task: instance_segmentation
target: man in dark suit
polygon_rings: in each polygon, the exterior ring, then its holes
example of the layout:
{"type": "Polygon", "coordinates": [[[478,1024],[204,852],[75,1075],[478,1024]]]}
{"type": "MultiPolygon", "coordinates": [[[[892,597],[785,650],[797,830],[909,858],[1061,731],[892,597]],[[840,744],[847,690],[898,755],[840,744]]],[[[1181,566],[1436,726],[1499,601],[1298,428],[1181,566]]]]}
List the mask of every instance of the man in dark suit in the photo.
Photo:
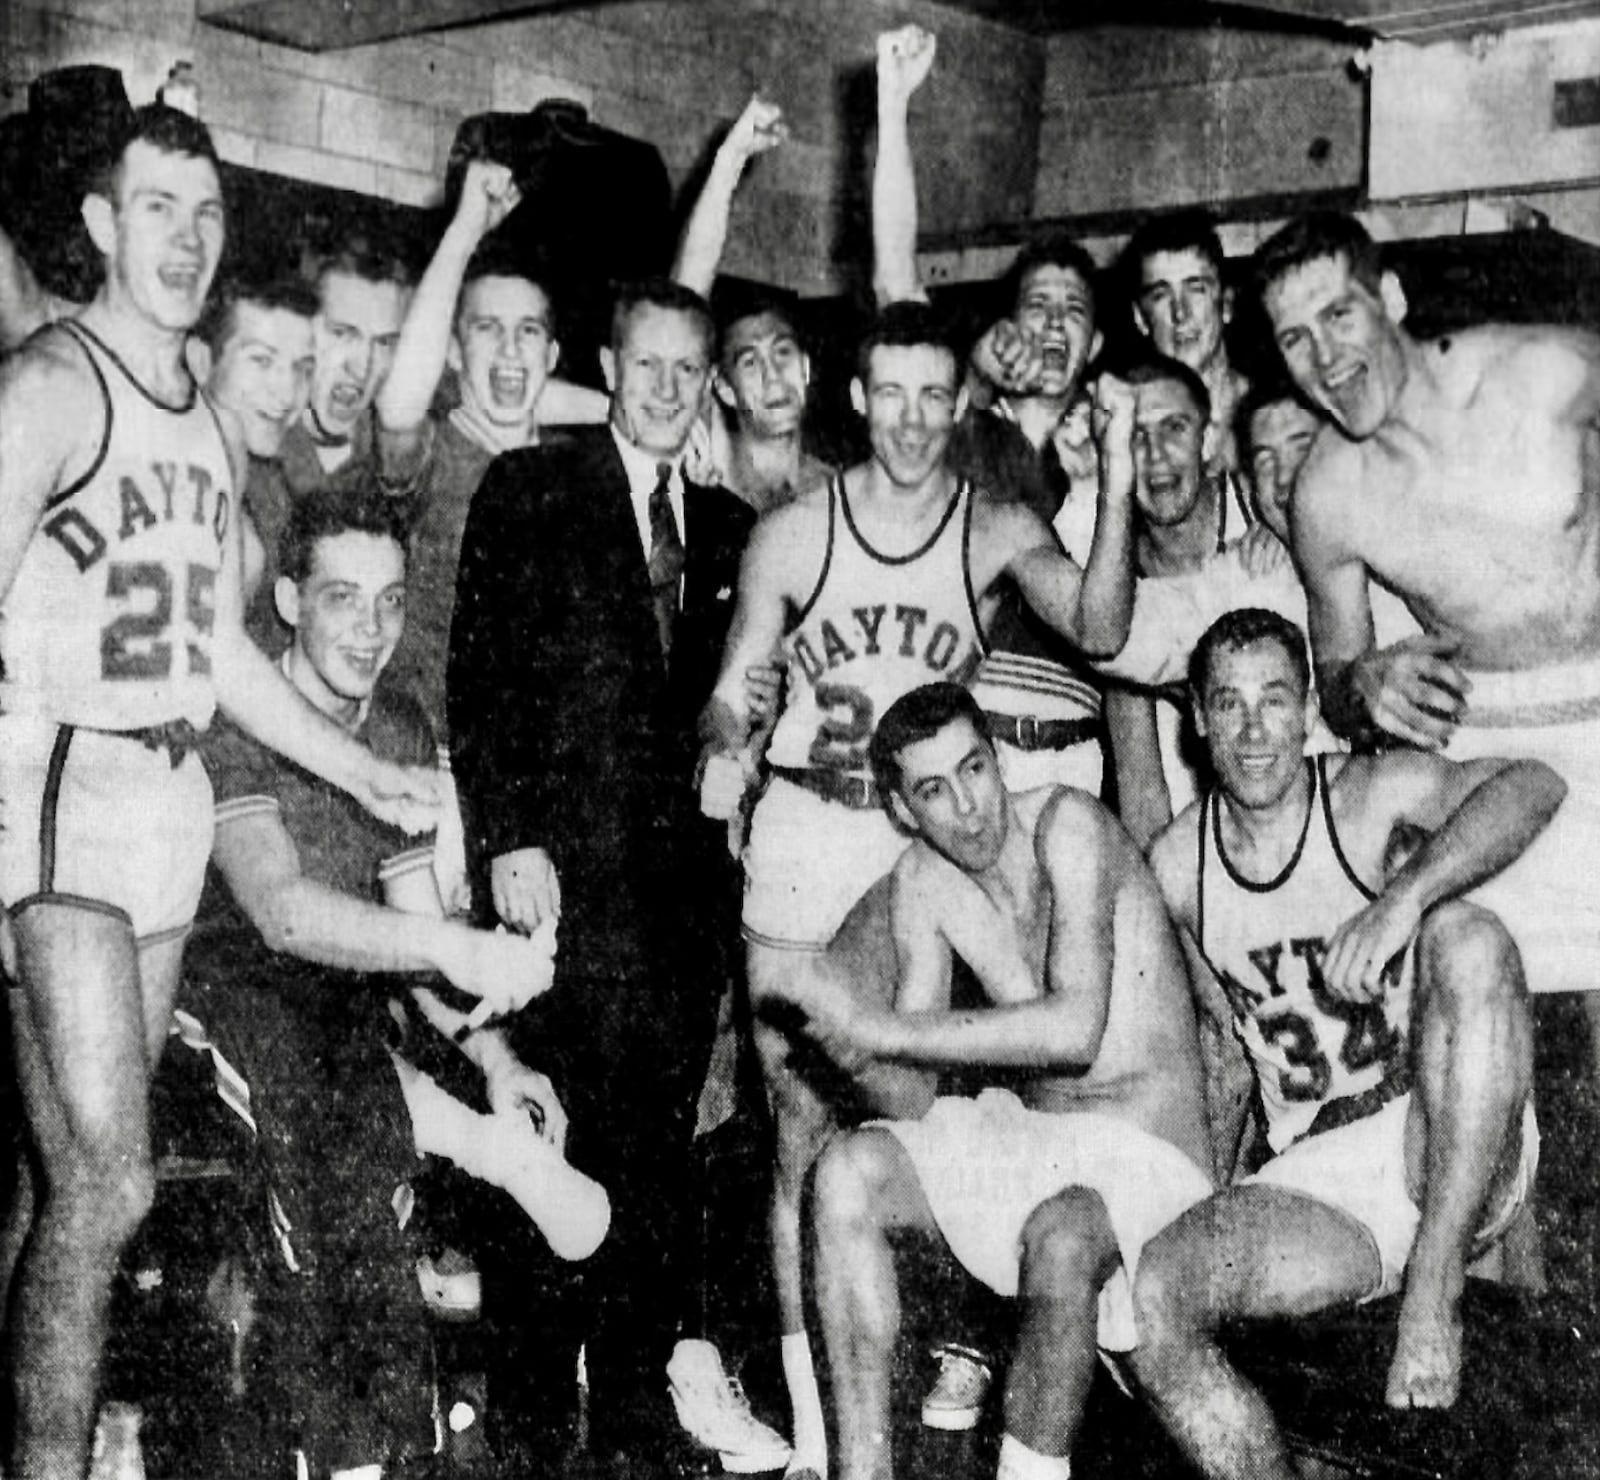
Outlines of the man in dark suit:
{"type": "Polygon", "coordinates": [[[678,1249],[694,1224],[685,1205],[690,1144],[736,926],[738,887],[723,828],[700,817],[695,789],[696,720],[715,678],[751,512],[730,494],[685,482],[682,456],[705,395],[713,354],[713,322],[700,296],[663,280],[622,292],[601,361],[612,396],[609,426],[498,458],[475,494],[463,543],[447,680],[454,763],[483,900],[509,929],[529,930],[554,911],[560,918],[555,990],[514,1026],[513,1038],[556,1082],[571,1119],[569,1157],[610,1190],[613,1232],[575,1290],[569,1280],[536,1314],[523,1370],[541,1370],[558,1389],[527,1395],[547,1412],[564,1406],[577,1342],[585,1343],[595,1451],[625,1454],[638,1474],[643,1449],[668,1432],[665,1373],[685,1281],[673,1272],[678,1249]]]}

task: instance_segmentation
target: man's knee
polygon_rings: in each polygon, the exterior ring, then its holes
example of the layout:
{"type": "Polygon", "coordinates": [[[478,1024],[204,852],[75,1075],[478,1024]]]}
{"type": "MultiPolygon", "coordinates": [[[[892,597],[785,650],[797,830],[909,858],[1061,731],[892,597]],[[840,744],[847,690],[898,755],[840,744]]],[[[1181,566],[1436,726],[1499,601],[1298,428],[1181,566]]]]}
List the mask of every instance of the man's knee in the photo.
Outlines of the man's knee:
{"type": "Polygon", "coordinates": [[[1470,902],[1456,899],[1433,909],[1423,921],[1417,940],[1418,983],[1427,1004],[1447,1010],[1489,1004],[1508,1006],[1526,1002],[1527,992],[1521,958],[1515,942],[1498,916],[1470,902]]]}
{"type": "Polygon", "coordinates": [[[869,1127],[835,1138],[818,1158],[813,1189],[815,1217],[819,1230],[847,1228],[879,1220],[885,1208],[894,1177],[906,1155],[891,1133],[879,1128],[869,1127]]]}
{"type": "Polygon", "coordinates": [[[1120,1256],[1101,1195],[1088,1188],[1070,1187],[1048,1199],[1033,1210],[1022,1229],[1021,1285],[1024,1292],[1069,1294],[1097,1290],[1113,1270],[1120,1256]]]}
{"type": "Polygon", "coordinates": [[[46,1167],[46,1205],[61,1209],[76,1227],[93,1229],[106,1238],[118,1241],[133,1236],[150,1211],[155,1197],[155,1175],[148,1157],[113,1148],[85,1148],[80,1142],[62,1167],[46,1167]]]}
{"type": "Polygon", "coordinates": [[[1210,1324],[1205,1271],[1210,1259],[1202,1241],[1196,1238],[1197,1229],[1185,1215],[1146,1244],[1139,1256],[1133,1291],[1135,1322],[1141,1344],[1170,1331],[1205,1327],[1210,1324]]]}

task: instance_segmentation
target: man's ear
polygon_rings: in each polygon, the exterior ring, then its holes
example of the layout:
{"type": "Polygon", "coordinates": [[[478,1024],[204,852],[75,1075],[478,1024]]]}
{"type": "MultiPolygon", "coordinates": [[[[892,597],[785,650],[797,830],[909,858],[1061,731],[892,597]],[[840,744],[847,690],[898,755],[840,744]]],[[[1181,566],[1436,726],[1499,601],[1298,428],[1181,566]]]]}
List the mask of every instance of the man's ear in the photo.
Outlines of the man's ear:
{"type": "Polygon", "coordinates": [[[712,389],[715,399],[730,412],[735,412],[737,408],[735,394],[732,387],[723,375],[720,369],[713,371],[712,378],[712,389]]]}
{"type": "Polygon", "coordinates": [[[1135,323],[1141,334],[1148,339],[1153,338],[1148,320],[1136,300],[1132,306],[1132,315],[1135,323]]]}
{"type": "Polygon", "coordinates": [[[859,416],[865,418],[867,414],[867,406],[865,389],[859,377],[853,377],[850,384],[850,399],[852,407],[859,416]]]}
{"type": "Polygon", "coordinates": [[[598,355],[604,381],[608,392],[614,393],[616,388],[616,367],[614,351],[610,346],[602,346],[599,350],[598,355]]]}
{"type": "Polygon", "coordinates": [[[964,381],[958,388],[955,405],[955,418],[958,422],[965,415],[969,401],[969,391],[964,381]]]}
{"type": "MultiPolygon", "coordinates": [[[[1201,452],[1203,466],[1207,468],[1213,466],[1221,436],[1221,430],[1215,421],[1208,421],[1203,430],[1201,452]]],[[[1224,488],[1223,497],[1227,497],[1227,492],[1224,488]]]]}
{"type": "Polygon", "coordinates": [[[561,348],[558,340],[551,338],[548,342],[546,354],[546,362],[545,371],[547,376],[554,373],[560,360],[561,348]]]}
{"type": "Polygon", "coordinates": [[[1203,740],[1207,737],[1208,730],[1201,694],[1191,686],[1186,686],[1186,690],[1193,723],[1197,736],[1203,740]]]}
{"type": "Polygon", "coordinates": [[[800,356],[801,376],[803,385],[808,391],[811,383],[812,371],[811,361],[808,354],[801,352],[800,356]]]}
{"type": "Polygon", "coordinates": [[[291,628],[299,626],[299,593],[297,583],[288,576],[280,575],[275,582],[274,591],[274,604],[279,617],[291,628]]]}
{"type": "Polygon", "coordinates": [[[1404,323],[1408,310],[1408,304],[1405,292],[1397,276],[1391,271],[1383,271],[1380,280],[1380,298],[1387,316],[1394,324],[1399,325],[1404,323]]]}
{"type": "Polygon", "coordinates": [[[116,236],[115,208],[111,200],[97,192],[90,192],[83,197],[80,213],[90,237],[98,251],[108,259],[114,252],[116,236]]]}
{"type": "Polygon", "coordinates": [[[891,815],[896,824],[906,833],[913,836],[918,835],[919,831],[915,818],[898,791],[891,791],[887,799],[891,815]]]}
{"type": "Polygon", "coordinates": [[[1097,328],[1092,335],[1085,361],[1086,365],[1092,363],[1099,355],[1103,347],[1104,340],[1101,331],[1097,328]]]}
{"type": "Polygon", "coordinates": [[[215,367],[213,354],[210,345],[198,335],[190,333],[186,338],[184,345],[185,361],[194,380],[201,385],[207,385],[215,367]]]}
{"type": "Polygon", "coordinates": [[[464,361],[457,336],[452,332],[447,341],[446,352],[446,364],[451,370],[459,375],[463,371],[464,361]]]}
{"type": "Polygon", "coordinates": [[[1320,701],[1314,678],[1308,685],[1305,707],[1305,727],[1308,735],[1314,731],[1320,718],[1320,701]]]}

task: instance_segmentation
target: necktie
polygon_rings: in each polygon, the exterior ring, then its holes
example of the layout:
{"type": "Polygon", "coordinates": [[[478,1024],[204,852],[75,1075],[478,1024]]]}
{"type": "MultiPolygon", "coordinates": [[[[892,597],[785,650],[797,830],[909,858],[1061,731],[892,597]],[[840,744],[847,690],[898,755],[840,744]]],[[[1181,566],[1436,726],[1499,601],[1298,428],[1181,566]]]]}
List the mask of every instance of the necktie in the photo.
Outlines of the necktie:
{"type": "Polygon", "coordinates": [[[648,506],[651,543],[648,566],[663,657],[670,655],[674,622],[679,608],[679,584],[685,560],[685,554],[668,492],[672,469],[670,463],[658,463],[657,482],[650,495],[648,506]]]}

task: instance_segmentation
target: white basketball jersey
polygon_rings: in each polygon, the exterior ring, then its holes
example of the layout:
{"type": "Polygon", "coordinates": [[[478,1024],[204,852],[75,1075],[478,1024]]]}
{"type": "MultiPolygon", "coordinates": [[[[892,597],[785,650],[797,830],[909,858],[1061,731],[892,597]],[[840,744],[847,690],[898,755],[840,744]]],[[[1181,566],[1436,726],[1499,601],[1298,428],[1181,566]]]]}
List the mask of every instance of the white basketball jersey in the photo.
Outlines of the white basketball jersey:
{"type": "Polygon", "coordinates": [[[767,755],[774,766],[866,771],[869,740],[879,717],[898,697],[921,685],[942,681],[968,683],[983,655],[984,643],[966,563],[973,493],[962,479],[937,527],[920,548],[902,556],[886,556],[869,546],[855,525],[841,474],[830,483],[827,551],[818,585],[784,641],[788,660],[785,705],[767,755]]]}
{"type": "Polygon", "coordinates": [[[0,610],[0,711],[30,714],[102,730],[132,730],[184,718],[203,729],[215,710],[210,664],[215,588],[230,517],[231,468],[214,414],[197,389],[183,409],[156,402],[109,348],[81,324],[65,320],[59,327],[83,348],[104,393],[105,425],[98,456],[87,474],[51,498],[0,610]]]}
{"type": "Polygon", "coordinates": [[[1229,863],[1220,841],[1220,793],[1209,792],[1199,812],[1198,943],[1233,1007],[1237,1029],[1255,1067],[1267,1119],[1269,1144],[1280,1153],[1308,1129],[1323,1103],[1370,1090],[1384,1079],[1404,1050],[1411,986],[1409,949],[1398,977],[1385,973],[1390,988],[1381,1004],[1351,1004],[1332,997],[1321,972],[1330,937],[1375,897],[1356,876],[1339,848],[1328,801],[1324,757],[1308,759],[1313,785],[1304,832],[1294,855],[1279,878],[1258,884],[1241,877],[1229,863]]]}

